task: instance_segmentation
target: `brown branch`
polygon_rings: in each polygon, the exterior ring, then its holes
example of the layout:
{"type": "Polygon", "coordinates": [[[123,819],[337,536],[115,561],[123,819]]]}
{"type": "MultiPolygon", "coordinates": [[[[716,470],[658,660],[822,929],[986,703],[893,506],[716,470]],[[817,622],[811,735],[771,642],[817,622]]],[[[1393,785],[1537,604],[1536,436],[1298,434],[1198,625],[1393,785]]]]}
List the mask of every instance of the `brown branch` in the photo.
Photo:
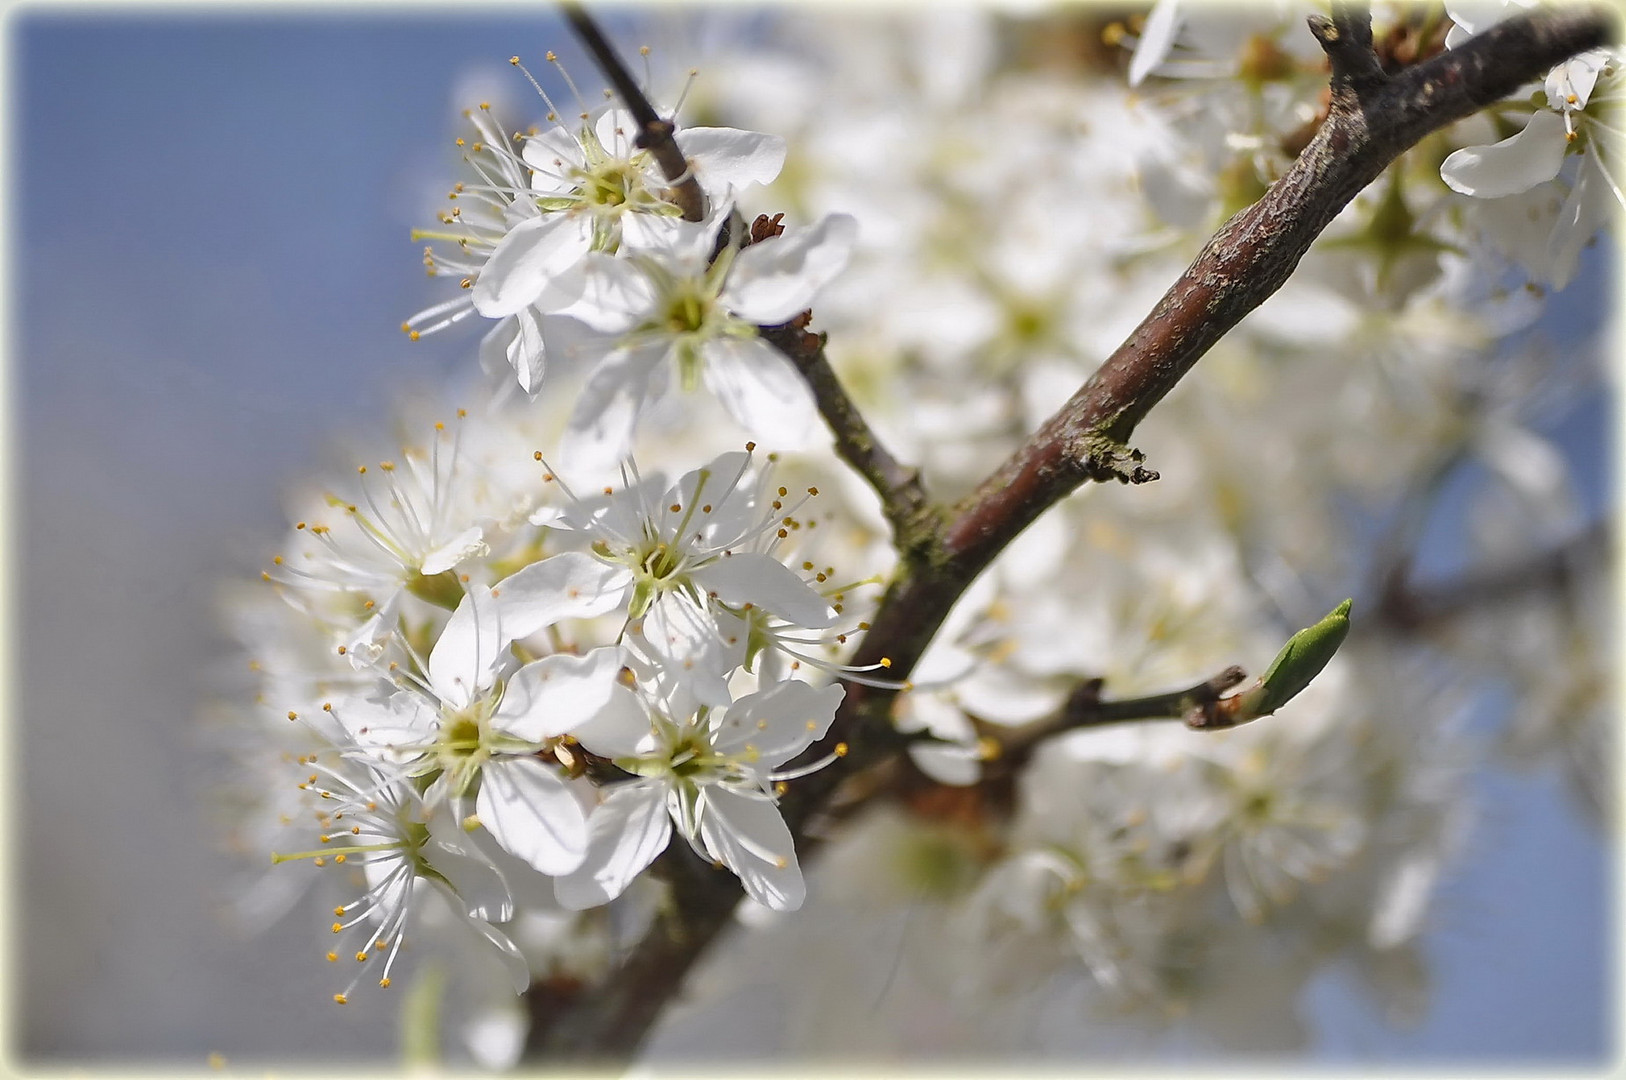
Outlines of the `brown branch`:
{"type": "Polygon", "coordinates": [[[698,222],[704,219],[706,212],[706,198],[688,162],[674,139],[675,125],[672,121],[659,117],[595,22],[579,4],[567,2],[560,4],[566,17],[639,125],[640,131],[634,143],[653,155],[670,184],[673,197],[685,220],[698,222]]]}
{"type": "MultiPolygon", "coordinates": [[[[1142,420],[1215,342],[1281,286],[1319,233],[1356,194],[1421,137],[1505,96],[1567,57],[1607,42],[1611,23],[1602,9],[1582,8],[1536,12],[1507,20],[1464,45],[1390,77],[1358,53],[1370,52],[1370,24],[1364,13],[1341,6],[1333,18],[1311,25],[1335,67],[1328,117],[1299,159],[1259,202],[1229,219],[1137,329],[1058,413],[974,492],[942,535],[901,553],[899,568],[853,661],[863,666],[889,657],[893,675],[906,679],[960,594],[1006,545],[1040,514],[1087,480],[1143,481],[1154,478],[1125,443],[1142,420]]],[[[710,939],[728,922],[739,887],[727,873],[707,870],[678,842],[662,859],[674,883],[670,909],[601,990],[552,1009],[535,1008],[527,1056],[555,1053],[629,1059],[710,939]]],[[[893,691],[851,684],[824,748],[839,739],[851,748],[846,760],[794,782],[779,805],[792,832],[800,838],[846,778],[871,770],[898,754],[899,742],[888,721],[893,691]]]]}
{"type": "Polygon", "coordinates": [[[1100,697],[1105,681],[1099,678],[1083,680],[1054,715],[1017,728],[973,720],[978,735],[997,748],[984,772],[991,779],[1000,774],[1013,774],[1026,764],[1040,743],[1066,731],[1133,721],[1184,719],[1195,709],[1208,709],[1221,700],[1222,694],[1238,685],[1247,677],[1243,667],[1233,665],[1190,687],[1160,694],[1113,700],[1100,697]]]}
{"type": "Polygon", "coordinates": [[[1381,626],[1406,633],[1417,633],[1492,605],[1514,601],[1527,596],[1558,591],[1574,586],[1580,578],[1603,565],[1612,549],[1614,532],[1608,520],[1599,520],[1564,543],[1521,560],[1476,569],[1450,580],[1423,585],[1408,582],[1409,566],[1405,559],[1397,563],[1381,591],[1376,616],[1381,626]]]}
{"type": "Polygon", "coordinates": [[[894,545],[900,551],[919,551],[930,544],[941,528],[941,520],[928,502],[918,469],[901,465],[882,444],[848,394],[824,354],[824,335],[804,331],[805,319],[780,326],[759,328],[762,337],[791,360],[810,387],[818,409],[833,433],[837,455],[864,478],[881,499],[883,512],[893,529],[894,545]]]}

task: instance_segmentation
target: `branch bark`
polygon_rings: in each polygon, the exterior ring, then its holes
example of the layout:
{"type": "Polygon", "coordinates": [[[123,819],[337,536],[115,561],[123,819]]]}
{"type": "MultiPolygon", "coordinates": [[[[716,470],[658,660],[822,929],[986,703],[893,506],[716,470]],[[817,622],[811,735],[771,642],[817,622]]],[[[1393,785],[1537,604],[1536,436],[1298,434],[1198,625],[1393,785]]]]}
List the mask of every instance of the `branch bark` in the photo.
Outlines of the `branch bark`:
{"type": "MultiPolygon", "coordinates": [[[[1331,103],[1327,119],[1295,164],[1261,199],[1226,222],[1136,330],[1061,409],[965,501],[941,531],[932,530],[901,550],[899,568],[853,661],[863,666],[890,657],[892,676],[906,679],[955,602],[1006,545],[1039,515],[1086,481],[1146,482],[1156,477],[1126,444],[1136,426],[1220,338],[1282,285],[1316,237],[1352,198],[1421,137],[1513,92],[1560,61],[1610,40],[1611,22],[1602,8],[1534,12],[1507,20],[1462,46],[1394,75],[1385,74],[1371,50],[1370,19],[1362,8],[1339,4],[1331,19],[1312,17],[1311,29],[1332,62],[1331,103]]],[[[682,843],[674,843],[660,861],[672,888],[669,917],[662,917],[605,984],[564,1001],[533,995],[528,1058],[630,1059],[709,941],[726,925],[741,891],[731,875],[704,867],[682,843]]],[[[800,839],[845,778],[885,763],[901,749],[888,721],[893,692],[852,684],[824,747],[843,740],[850,750],[843,762],[796,781],[780,802],[787,823],[800,839]]],[[[868,458],[851,447],[843,453],[875,484],[893,485],[903,474],[890,459],[868,458]]],[[[831,373],[821,408],[844,409],[845,396],[831,373]]]]}

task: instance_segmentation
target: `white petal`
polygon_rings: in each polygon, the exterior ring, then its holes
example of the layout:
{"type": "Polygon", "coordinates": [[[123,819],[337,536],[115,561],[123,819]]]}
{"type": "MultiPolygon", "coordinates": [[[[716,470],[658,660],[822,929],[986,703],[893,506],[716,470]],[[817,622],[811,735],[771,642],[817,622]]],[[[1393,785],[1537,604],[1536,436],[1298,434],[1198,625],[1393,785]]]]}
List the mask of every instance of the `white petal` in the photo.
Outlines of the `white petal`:
{"type": "Polygon", "coordinates": [[[569,469],[591,474],[616,465],[631,447],[637,422],[644,410],[664,393],[667,380],[666,343],[658,341],[643,347],[624,350],[609,357],[591,374],[578,399],[561,442],[560,461],[569,469]]]}
{"type": "Polygon", "coordinates": [[[817,407],[804,380],[785,356],[759,338],[718,338],[706,344],[702,380],[733,418],[746,430],[764,439],[771,437],[776,447],[788,450],[808,448],[820,426],[817,407]]]}
{"type": "Polygon", "coordinates": [[[577,223],[568,214],[550,214],[527,219],[507,233],[492,252],[472,286],[472,302],[482,315],[495,318],[514,314],[542,298],[550,282],[586,254],[587,244],[577,223]]]}
{"type": "Polygon", "coordinates": [[[505,349],[505,358],[515,374],[522,390],[533,396],[539,391],[545,372],[545,363],[547,355],[546,338],[543,332],[542,317],[533,306],[527,305],[513,316],[515,333],[505,349]]]}
{"type": "Polygon", "coordinates": [[[622,650],[617,644],[594,649],[582,656],[554,654],[524,666],[508,680],[500,706],[491,721],[496,728],[531,743],[563,735],[591,719],[610,704],[622,665],[622,650]]]}
{"type": "Polygon", "coordinates": [[[443,803],[436,806],[427,823],[432,844],[427,853],[429,863],[451,886],[463,903],[465,912],[472,917],[504,923],[513,917],[513,901],[505,879],[493,864],[470,840],[452,808],[453,804],[443,803]]]}
{"type": "Polygon", "coordinates": [[[728,280],[720,294],[721,303],[742,318],[760,325],[784,323],[811,306],[816,292],[836,277],[845,266],[856,239],[857,221],[847,214],[829,214],[811,228],[756,243],[740,251],[729,271],[728,280]]]}
{"type": "Polygon", "coordinates": [[[333,709],[334,717],[359,747],[369,751],[371,756],[392,764],[404,764],[422,756],[422,747],[432,739],[439,712],[421,695],[411,691],[399,691],[383,701],[355,698],[341,703],[333,709]]]}
{"type": "Polygon", "coordinates": [[[1449,155],[1441,166],[1441,176],[1447,185],[1459,193],[1482,198],[1495,198],[1523,192],[1555,176],[1562,164],[1566,145],[1564,119],[1557,113],[1543,109],[1534,114],[1522,130],[1509,138],[1490,146],[1462,148],[1449,155]]]}
{"type": "Polygon", "coordinates": [[[634,878],[662,852],[670,837],[671,821],[664,804],[664,785],[654,782],[636,781],[615,786],[589,818],[590,837],[587,856],[576,870],[555,880],[555,894],[561,906],[579,911],[603,904],[620,895],[634,878]]]}
{"type": "Polygon", "coordinates": [[[754,799],[714,785],[704,789],[701,796],[707,804],[700,821],[701,842],[712,855],[738,874],[750,898],[774,910],[795,911],[805,900],[805,884],[797,862],[793,839],[776,805],[765,799],[754,799]]]}
{"type": "Polygon", "coordinates": [[[1160,0],[1147,16],[1128,70],[1129,86],[1138,86],[1146,76],[1167,58],[1183,22],[1178,0],[1160,0]]]}
{"type": "Polygon", "coordinates": [[[579,743],[593,753],[612,758],[647,753],[653,748],[654,738],[648,713],[634,692],[618,683],[612,692],[607,703],[588,719],[575,727],[571,733],[579,743]]]}
{"type": "Polygon", "coordinates": [[[604,562],[585,552],[566,552],[532,564],[492,586],[504,636],[511,640],[524,638],[565,618],[588,618],[609,612],[622,604],[634,577],[629,569],[604,562]]]}
{"type": "Polygon", "coordinates": [[[1599,230],[1607,226],[1615,209],[1615,199],[1607,189],[1606,179],[1599,169],[1586,167],[1596,162],[1585,162],[1577,173],[1576,180],[1559,212],[1547,245],[1546,260],[1549,283],[1556,289],[1566,288],[1575,272],[1581,251],[1599,230]]]}
{"type": "Polygon", "coordinates": [[[483,541],[483,533],[481,527],[475,526],[463,531],[425,556],[420,567],[420,572],[427,576],[441,573],[452,568],[467,559],[486,554],[489,549],[483,541]]]}
{"type": "Polygon", "coordinates": [[[521,154],[523,160],[536,172],[532,179],[532,190],[540,194],[559,194],[569,192],[574,186],[574,181],[568,177],[570,170],[582,168],[585,164],[582,149],[574,136],[561,127],[552,127],[527,139],[521,154]]]}
{"type": "Polygon", "coordinates": [[[478,819],[500,846],[543,873],[556,875],[570,872],[580,864],[586,852],[587,826],[583,809],[558,772],[533,757],[510,757],[490,760],[481,771],[481,784],[476,803],[478,819]]]}
{"type": "Polygon", "coordinates": [[[838,617],[826,601],[796,573],[769,555],[750,552],[741,552],[720,559],[694,572],[691,578],[705,590],[729,605],[753,604],[799,627],[821,628],[833,625],[838,617]]]}
{"type": "Polygon", "coordinates": [[[490,687],[501,649],[506,645],[499,638],[499,618],[494,600],[488,587],[475,587],[468,592],[444,628],[431,653],[428,663],[430,686],[441,701],[454,708],[462,708],[472,701],[477,692],[490,687]]]}
{"type": "Polygon", "coordinates": [[[758,768],[766,771],[792,758],[825,735],[844,696],[844,690],[838,683],[818,688],[798,680],[778,683],[768,690],[742,697],[729,708],[713,736],[713,745],[720,752],[730,754],[742,753],[749,746],[756,750],[758,768]]]}
{"type": "Polygon", "coordinates": [[[729,128],[687,128],[676,133],[675,141],[691,164],[697,178],[708,193],[721,193],[729,189],[740,189],[751,183],[769,183],[778,176],[786,156],[786,140],[777,136],[729,128]]]}

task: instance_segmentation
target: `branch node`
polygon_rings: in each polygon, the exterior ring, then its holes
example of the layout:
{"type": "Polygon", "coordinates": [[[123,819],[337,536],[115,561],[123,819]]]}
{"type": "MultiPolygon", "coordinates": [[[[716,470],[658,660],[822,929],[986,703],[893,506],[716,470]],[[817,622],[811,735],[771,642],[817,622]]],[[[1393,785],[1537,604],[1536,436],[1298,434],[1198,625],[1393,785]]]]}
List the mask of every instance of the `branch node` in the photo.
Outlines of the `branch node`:
{"type": "Polygon", "coordinates": [[[1370,12],[1364,4],[1336,4],[1331,18],[1317,14],[1306,17],[1309,29],[1327,55],[1331,68],[1331,85],[1335,94],[1341,90],[1360,91],[1386,82],[1388,78],[1373,47],[1370,12]]]}
{"type": "Polygon", "coordinates": [[[1085,476],[1098,483],[1113,479],[1126,484],[1142,484],[1160,479],[1159,473],[1142,465],[1145,454],[1099,432],[1092,432],[1081,439],[1073,455],[1085,476]]]}

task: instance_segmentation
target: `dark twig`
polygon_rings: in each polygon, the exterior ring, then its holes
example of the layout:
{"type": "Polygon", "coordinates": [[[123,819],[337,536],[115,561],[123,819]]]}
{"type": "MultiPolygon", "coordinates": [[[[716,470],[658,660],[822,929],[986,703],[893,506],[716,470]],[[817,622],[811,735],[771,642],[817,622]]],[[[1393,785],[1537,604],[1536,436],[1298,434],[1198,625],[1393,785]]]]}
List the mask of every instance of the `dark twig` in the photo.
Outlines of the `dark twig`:
{"type": "Polygon", "coordinates": [[[1015,728],[974,720],[978,735],[996,748],[986,771],[995,774],[1019,771],[1042,741],[1067,731],[1124,722],[1154,720],[1183,719],[1194,710],[1208,707],[1219,701],[1222,694],[1240,684],[1246,677],[1245,669],[1233,665],[1190,687],[1160,694],[1113,700],[1101,698],[1104,680],[1097,678],[1085,680],[1077,686],[1057,713],[1030,724],[1015,728]]]}
{"type": "Polygon", "coordinates": [[[653,155],[671,186],[672,195],[685,220],[702,221],[706,213],[706,198],[688,162],[674,139],[675,125],[669,120],[659,117],[595,22],[579,4],[567,2],[561,5],[567,18],[641,128],[634,143],[653,155]]]}
{"type": "Polygon", "coordinates": [[[893,529],[896,550],[905,552],[922,550],[936,535],[942,523],[928,503],[919,470],[901,465],[884,447],[846,391],[824,354],[824,335],[804,331],[805,319],[780,326],[760,328],[761,336],[793,362],[808,383],[819,410],[834,435],[836,453],[871,485],[881,500],[883,512],[893,529]]]}
{"type": "Polygon", "coordinates": [[[1508,603],[1527,596],[1565,589],[1603,565],[1612,549],[1614,531],[1608,521],[1599,519],[1566,542],[1518,561],[1477,569],[1452,580],[1422,585],[1407,581],[1409,566],[1404,560],[1396,564],[1380,595],[1376,619],[1389,629],[1415,633],[1499,603],[1508,603]]]}

